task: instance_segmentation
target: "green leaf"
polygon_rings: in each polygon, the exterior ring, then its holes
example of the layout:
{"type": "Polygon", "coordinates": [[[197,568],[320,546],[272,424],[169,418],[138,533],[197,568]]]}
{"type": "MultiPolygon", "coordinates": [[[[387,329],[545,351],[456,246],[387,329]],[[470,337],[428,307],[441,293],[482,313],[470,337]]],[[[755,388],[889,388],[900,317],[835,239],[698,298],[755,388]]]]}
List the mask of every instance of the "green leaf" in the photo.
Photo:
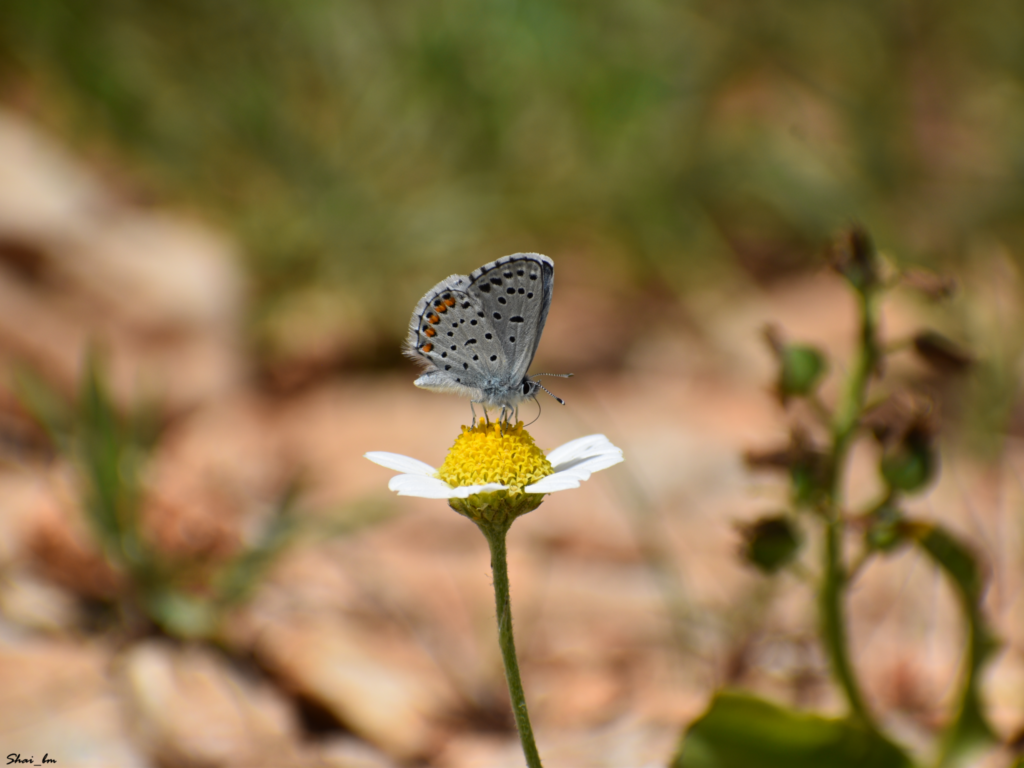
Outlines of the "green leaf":
{"type": "Polygon", "coordinates": [[[996,742],[995,733],[985,716],[979,689],[981,668],[998,645],[985,624],[981,610],[984,582],[980,569],[972,552],[944,528],[932,524],[917,524],[914,528],[916,542],[953,582],[968,624],[968,643],[963,679],[961,683],[956,715],[943,736],[939,766],[949,766],[961,764],[977,749],[996,742]]]}
{"type": "Polygon", "coordinates": [[[740,693],[726,691],[716,695],[706,713],[690,726],[671,768],[840,768],[911,768],[911,761],[898,746],[849,720],[833,719],[793,711],[764,700],[740,693]]]}
{"type": "Polygon", "coordinates": [[[781,367],[779,383],[779,389],[783,397],[798,396],[805,396],[812,393],[827,370],[827,361],[823,354],[813,347],[793,344],[784,346],[781,351],[781,367]]]}

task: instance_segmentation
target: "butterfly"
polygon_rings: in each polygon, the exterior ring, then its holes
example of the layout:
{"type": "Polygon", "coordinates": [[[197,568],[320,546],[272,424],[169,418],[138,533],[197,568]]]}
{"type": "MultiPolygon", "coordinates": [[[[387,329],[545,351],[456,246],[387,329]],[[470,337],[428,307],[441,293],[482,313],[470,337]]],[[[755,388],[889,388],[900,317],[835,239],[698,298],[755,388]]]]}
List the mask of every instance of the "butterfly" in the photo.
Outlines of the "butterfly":
{"type": "MultiPolygon", "coordinates": [[[[468,275],[453,275],[440,282],[424,295],[413,311],[404,351],[406,355],[422,365],[425,371],[414,383],[417,387],[461,395],[486,408],[501,408],[501,420],[545,388],[527,374],[542,334],[552,299],[554,264],[549,257],[534,253],[517,253],[486,264],[468,275]]],[[[567,376],[572,374],[536,374],[567,376]]]]}

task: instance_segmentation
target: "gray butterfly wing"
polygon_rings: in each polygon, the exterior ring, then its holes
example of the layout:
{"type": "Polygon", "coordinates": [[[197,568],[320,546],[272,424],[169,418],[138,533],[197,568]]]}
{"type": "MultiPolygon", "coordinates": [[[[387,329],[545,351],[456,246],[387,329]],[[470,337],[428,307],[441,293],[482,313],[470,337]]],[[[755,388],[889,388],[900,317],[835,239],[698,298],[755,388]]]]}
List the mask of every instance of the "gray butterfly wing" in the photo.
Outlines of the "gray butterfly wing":
{"type": "Polygon", "coordinates": [[[470,273],[469,295],[477,300],[483,307],[502,350],[503,365],[493,371],[501,386],[515,390],[525,377],[536,353],[550,307],[553,285],[553,261],[546,256],[534,253],[517,253],[497,260],[470,273]]]}
{"type": "Polygon", "coordinates": [[[414,309],[405,346],[405,353],[425,367],[425,373],[415,382],[417,386],[464,395],[476,400],[494,403],[509,402],[514,398],[534,356],[550,305],[553,282],[553,261],[539,254],[513,254],[485,265],[468,276],[452,275],[427,292],[414,309]]]}
{"type": "Polygon", "coordinates": [[[502,366],[504,352],[488,319],[489,315],[483,302],[469,293],[470,277],[463,275],[452,275],[434,286],[418,303],[412,315],[404,350],[405,354],[422,365],[425,371],[415,382],[416,386],[466,396],[475,401],[489,400],[487,390],[494,389],[495,373],[502,366]]]}

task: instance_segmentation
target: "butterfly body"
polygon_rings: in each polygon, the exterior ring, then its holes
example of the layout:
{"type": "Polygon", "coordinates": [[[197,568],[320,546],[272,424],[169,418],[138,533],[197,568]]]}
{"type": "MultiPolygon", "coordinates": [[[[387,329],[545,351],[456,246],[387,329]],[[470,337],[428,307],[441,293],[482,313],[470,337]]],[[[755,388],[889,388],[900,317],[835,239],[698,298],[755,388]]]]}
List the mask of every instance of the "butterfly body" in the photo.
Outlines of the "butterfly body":
{"type": "Polygon", "coordinates": [[[426,293],[414,309],[404,350],[406,355],[424,366],[424,373],[413,383],[422,388],[461,395],[487,407],[513,409],[526,400],[532,399],[541,386],[526,374],[535,354],[550,306],[553,284],[553,261],[548,257],[533,253],[517,253],[486,264],[468,275],[453,275],[440,282],[426,293]]]}

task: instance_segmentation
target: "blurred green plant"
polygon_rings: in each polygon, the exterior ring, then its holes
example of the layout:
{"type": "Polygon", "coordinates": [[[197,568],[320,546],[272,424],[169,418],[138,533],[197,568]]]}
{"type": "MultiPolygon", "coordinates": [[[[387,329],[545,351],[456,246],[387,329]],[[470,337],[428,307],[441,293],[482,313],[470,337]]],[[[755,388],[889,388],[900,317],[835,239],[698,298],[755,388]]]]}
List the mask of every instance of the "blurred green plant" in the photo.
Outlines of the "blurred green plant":
{"type": "Polygon", "coordinates": [[[792,510],[768,515],[743,527],[745,559],[764,573],[775,573],[795,564],[804,538],[799,522],[813,520],[821,538],[822,565],[818,571],[819,636],[830,661],[831,674],[846,700],[849,715],[837,721],[799,713],[738,693],[723,692],[715,696],[708,711],[688,728],[673,764],[677,768],[739,768],[749,766],[911,766],[911,758],[882,731],[866,701],[849,652],[844,598],[854,579],[871,560],[906,546],[915,546],[949,578],[963,611],[967,640],[958,693],[937,747],[936,768],[960,765],[997,739],[986,717],[979,690],[980,671],[996,646],[983,618],[984,581],[981,568],[968,546],[939,524],[913,518],[903,511],[903,499],[933,484],[938,471],[937,418],[933,402],[897,388],[890,392],[870,386],[882,379],[886,355],[909,348],[944,375],[958,375],[970,367],[971,357],[931,331],[920,332],[912,340],[884,350],[878,335],[878,306],[885,293],[901,280],[888,274],[865,229],[855,227],[836,239],[831,265],[844,277],[855,294],[859,309],[859,342],[835,408],[829,408],[817,393],[827,361],[824,353],[807,346],[785,342],[775,329],[766,334],[779,369],[775,392],[783,406],[801,400],[829,437],[828,445],[818,447],[804,430],[794,429],[790,442],[780,449],[747,456],[753,466],[787,470],[790,477],[792,510]],[[842,491],[854,441],[867,436],[877,441],[881,449],[878,470],[884,491],[864,510],[849,510],[842,491]],[[850,533],[860,534],[860,554],[852,564],[846,561],[850,533]]]}
{"type": "Polygon", "coordinates": [[[1024,5],[1010,0],[826,3],[741,0],[706,3],[521,0],[500,3],[448,0],[433,3],[309,0],[303,3],[112,0],[6,0],[0,4],[0,100],[25,110],[109,160],[123,160],[146,194],[170,198],[234,229],[252,259],[258,338],[272,347],[283,316],[313,306],[307,292],[326,291],[338,299],[312,321],[326,323],[349,344],[381,328],[389,345],[405,330],[391,308],[415,303],[417,286],[495,255],[522,250],[587,253],[608,281],[664,284],[683,293],[702,275],[732,275],[737,265],[761,279],[809,262],[820,239],[851,215],[872,225],[908,260],[964,256],[976,245],[1004,243],[1013,253],[1024,253],[1024,160],[1019,139],[1024,119],[1024,5]]]}
{"type": "Polygon", "coordinates": [[[22,370],[17,383],[25,407],[47,432],[60,454],[70,460],[77,470],[84,515],[94,539],[105,558],[120,578],[121,586],[112,601],[123,627],[130,632],[145,632],[148,624],[175,638],[218,640],[227,613],[247,601],[277,559],[297,540],[301,525],[294,511],[298,486],[293,482],[280,497],[256,538],[225,558],[196,555],[185,557],[168,555],[144,530],[145,485],[144,476],[148,461],[162,436],[155,408],[141,407],[126,415],[120,414],[108,391],[97,354],[89,354],[75,403],[69,406],[39,378],[22,370]]]}
{"type": "Polygon", "coordinates": [[[724,692],[716,696],[709,709],[687,731],[684,762],[681,757],[676,764],[694,768],[842,768],[910,768],[910,762],[900,750],[874,732],[848,719],[832,719],[792,711],[760,699],[735,692],[724,692]]]}

